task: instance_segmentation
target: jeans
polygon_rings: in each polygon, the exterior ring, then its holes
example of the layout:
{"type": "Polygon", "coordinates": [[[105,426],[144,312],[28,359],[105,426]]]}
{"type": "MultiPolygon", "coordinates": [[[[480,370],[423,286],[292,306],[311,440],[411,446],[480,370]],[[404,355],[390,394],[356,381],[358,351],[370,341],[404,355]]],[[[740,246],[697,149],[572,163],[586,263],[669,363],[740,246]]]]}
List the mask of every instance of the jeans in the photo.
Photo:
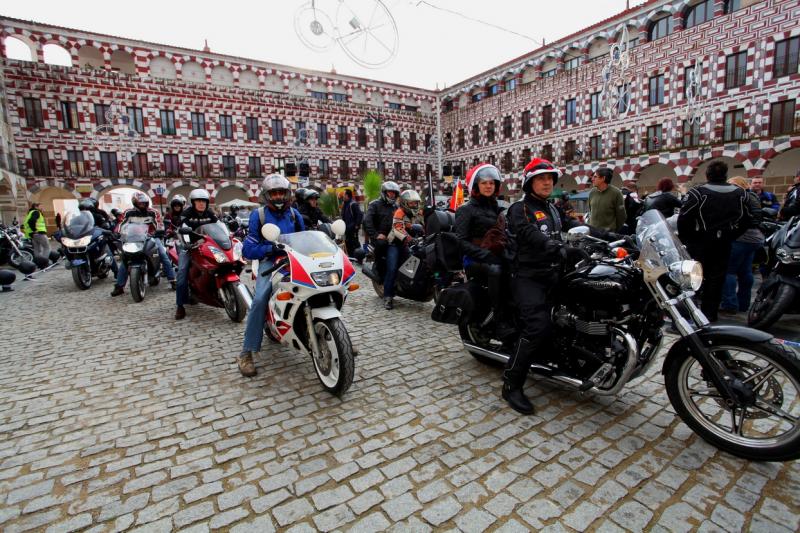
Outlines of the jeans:
{"type": "Polygon", "coordinates": [[[274,263],[271,260],[265,259],[259,262],[259,270],[256,279],[255,295],[254,295],[251,307],[248,311],[242,353],[260,351],[263,338],[267,308],[272,289],[271,276],[262,276],[262,273],[272,267],[274,263]]]}
{"type": "MultiPolygon", "coordinates": [[[[170,282],[175,280],[175,274],[165,248],[161,240],[155,238],[155,241],[159,257],[162,265],[162,269],[170,282]]],[[[117,273],[116,285],[123,288],[127,282],[128,276],[127,266],[125,265],[124,261],[121,261],[117,273]]]]}
{"type": "Polygon", "coordinates": [[[404,254],[405,246],[394,244],[390,244],[387,249],[386,254],[386,273],[384,279],[384,297],[394,297],[395,293],[395,283],[399,267],[401,263],[401,258],[404,254]]]}
{"type": "Polygon", "coordinates": [[[49,239],[47,235],[42,233],[34,233],[31,237],[32,242],[34,250],[33,253],[35,259],[41,257],[46,259],[49,261],[50,248],[49,239]]]}
{"type": "Polygon", "coordinates": [[[191,262],[191,257],[186,249],[181,249],[179,259],[177,275],[176,294],[176,304],[179,308],[183,306],[188,302],[189,298],[188,273],[191,262]]]}
{"type": "Polygon", "coordinates": [[[352,257],[356,251],[360,246],[358,235],[358,229],[354,228],[350,229],[347,229],[345,235],[345,242],[348,256],[352,257]]]}
{"type": "Polygon", "coordinates": [[[753,260],[757,250],[761,247],[761,243],[745,243],[734,241],[732,246],[723,292],[721,307],[727,310],[745,312],[749,309],[754,278],[752,271],[753,260]]]}

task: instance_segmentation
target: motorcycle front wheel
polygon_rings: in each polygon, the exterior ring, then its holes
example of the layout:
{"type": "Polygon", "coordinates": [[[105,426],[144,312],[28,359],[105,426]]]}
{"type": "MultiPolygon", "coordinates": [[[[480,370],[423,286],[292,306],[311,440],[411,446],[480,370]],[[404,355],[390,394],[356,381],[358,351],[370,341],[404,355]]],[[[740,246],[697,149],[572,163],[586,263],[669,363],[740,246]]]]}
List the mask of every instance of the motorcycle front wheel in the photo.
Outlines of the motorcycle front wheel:
{"type": "Polygon", "coordinates": [[[748,312],[748,326],[763,330],[768,329],[780,318],[793,302],[795,297],[795,288],[790,285],[782,283],[776,283],[763,292],[759,290],[755,299],[748,312]]]}
{"type": "Polygon", "coordinates": [[[145,269],[139,266],[135,266],[130,269],[130,282],[131,296],[136,303],[141,302],[145,297],[148,283],[147,280],[147,274],[145,269]]]}
{"type": "Polygon", "coordinates": [[[318,377],[324,388],[329,392],[341,397],[351,387],[354,376],[354,358],[352,344],[344,324],[338,317],[324,320],[318,320],[314,322],[314,331],[316,335],[320,353],[312,356],[314,367],[318,377]]]}
{"type": "Polygon", "coordinates": [[[19,252],[15,251],[10,254],[9,260],[9,264],[14,268],[18,269],[21,263],[25,261],[29,262],[33,262],[34,258],[32,253],[26,250],[20,250],[19,252]]]}
{"type": "Polygon", "coordinates": [[[225,309],[228,316],[232,321],[238,323],[242,321],[246,315],[247,311],[247,306],[235,283],[226,283],[223,287],[225,309]]]}
{"type": "Polygon", "coordinates": [[[774,339],[762,343],[731,342],[709,348],[709,353],[732,371],[752,393],[752,400],[730,400],[722,396],[706,376],[699,362],[687,352],[672,359],[665,371],[665,385],[670,402],[682,420],[703,439],[720,449],[746,459],[760,461],[786,461],[800,458],[800,362],[795,352],[774,339]]]}
{"type": "Polygon", "coordinates": [[[80,290],[86,290],[90,288],[92,284],[92,277],[91,268],[87,262],[71,269],[71,271],[74,283],[80,290]]]}

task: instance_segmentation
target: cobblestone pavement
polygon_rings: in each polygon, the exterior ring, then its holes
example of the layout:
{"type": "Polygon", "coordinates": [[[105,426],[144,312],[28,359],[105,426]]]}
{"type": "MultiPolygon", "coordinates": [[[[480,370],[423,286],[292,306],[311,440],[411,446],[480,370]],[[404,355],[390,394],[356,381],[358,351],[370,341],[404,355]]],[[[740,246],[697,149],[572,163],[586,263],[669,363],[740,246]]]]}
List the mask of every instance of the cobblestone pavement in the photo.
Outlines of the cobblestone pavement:
{"type": "Polygon", "coordinates": [[[223,310],[193,305],[185,321],[173,321],[173,294],[161,285],[139,305],[126,296],[110,299],[111,281],[100,282],[86,293],[76,290],[68,273],[59,268],[0,297],[3,348],[0,352],[0,528],[4,531],[202,531],[267,532],[275,530],[411,531],[642,530],[665,531],[797,531],[800,526],[800,470],[798,463],[756,464],[729,456],[704,443],[674,417],[657,368],[613,400],[585,398],[540,381],[528,380],[528,391],[536,396],[537,416],[519,417],[499,400],[500,370],[481,365],[461,349],[454,329],[429,321],[430,305],[399,301],[394,312],[386,312],[365,282],[347,304],[346,317],[351,336],[359,349],[354,386],[342,402],[321,390],[310,361],[284,349],[266,346],[256,379],[241,378],[232,359],[241,345],[243,326],[230,323],[223,310]]]}

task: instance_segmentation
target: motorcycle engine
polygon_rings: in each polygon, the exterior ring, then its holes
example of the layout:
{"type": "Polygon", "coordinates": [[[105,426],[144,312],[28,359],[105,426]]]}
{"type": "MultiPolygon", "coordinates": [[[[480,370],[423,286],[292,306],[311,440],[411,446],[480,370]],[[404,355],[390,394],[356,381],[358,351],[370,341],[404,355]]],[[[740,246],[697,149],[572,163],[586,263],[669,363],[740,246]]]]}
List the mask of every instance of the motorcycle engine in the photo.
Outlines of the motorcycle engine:
{"type": "MultiPolygon", "coordinates": [[[[589,379],[604,363],[609,363],[617,370],[621,369],[627,357],[627,351],[619,336],[612,331],[610,321],[602,321],[591,312],[579,315],[563,305],[553,309],[553,322],[555,326],[554,345],[554,352],[559,368],[579,379],[589,379]]],[[[610,380],[616,378],[616,371],[609,376],[610,380]]]]}

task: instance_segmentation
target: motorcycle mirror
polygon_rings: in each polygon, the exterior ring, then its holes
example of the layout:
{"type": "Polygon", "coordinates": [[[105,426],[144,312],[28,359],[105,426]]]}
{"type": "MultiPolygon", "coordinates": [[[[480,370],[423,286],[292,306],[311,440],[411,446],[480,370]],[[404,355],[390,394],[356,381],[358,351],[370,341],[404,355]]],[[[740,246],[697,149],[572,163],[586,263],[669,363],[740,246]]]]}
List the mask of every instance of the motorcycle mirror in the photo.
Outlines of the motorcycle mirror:
{"type": "Polygon", "coordinates": [[[331,228],[334,233],[337,237],[341,237],[345,234],[346,230],[346,223],[340,219],[335,221],[331,224],[331,228]]]}
{"type": "Polygon", "coordinates": [[[590,233],[590,228],[587,226],[577,226],[579,227],[571,228],[567,233],[567,240],[571,242],[577,241],[590,233]]]}
{"type": "Polygon", "coordinates": [[[262,226],[261,231],[262,236],[268,241],[273,242],[277,240],[280,235],[280,228],[273,224],[269,223],[262,226]]]}

